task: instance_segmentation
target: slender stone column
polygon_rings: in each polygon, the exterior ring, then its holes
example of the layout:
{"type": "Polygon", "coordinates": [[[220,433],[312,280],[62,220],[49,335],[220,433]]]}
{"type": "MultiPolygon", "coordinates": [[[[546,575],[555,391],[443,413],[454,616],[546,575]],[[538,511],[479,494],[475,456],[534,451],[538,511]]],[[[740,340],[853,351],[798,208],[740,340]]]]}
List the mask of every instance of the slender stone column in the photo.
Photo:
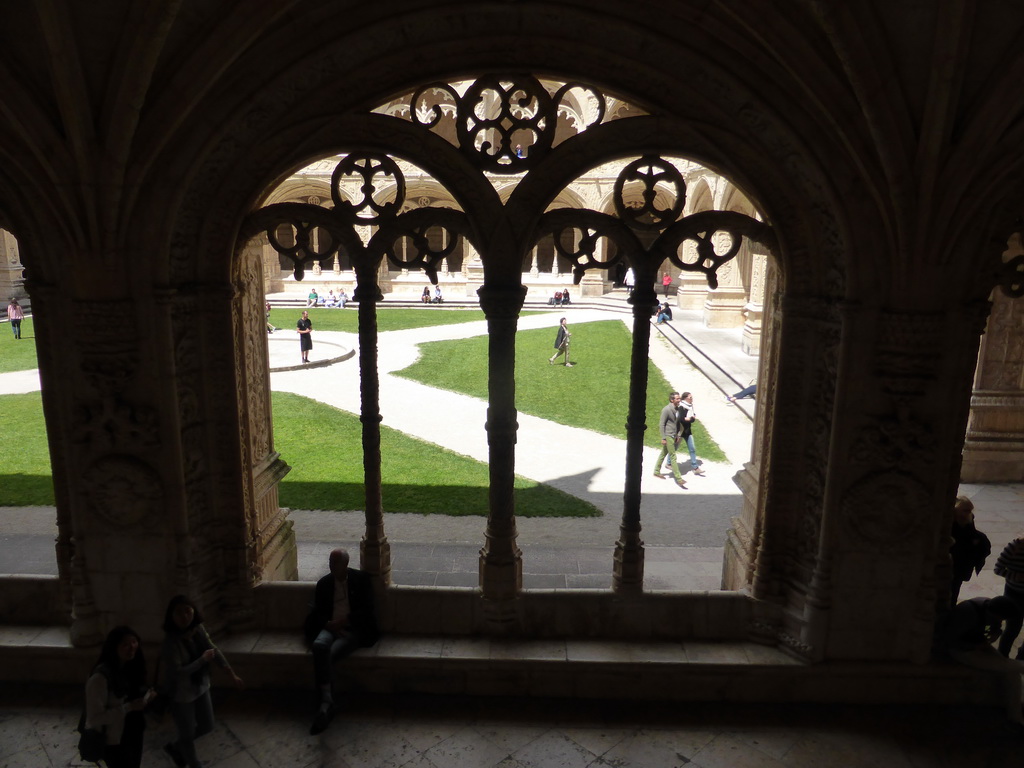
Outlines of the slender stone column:
{"type": "Polygon", "coordinates": [[[380,433],[381,413],[380,415],[376,305],[383,297],[377,282],[378,267],[374,264],[367,265],[356,262],[356,283],[353,298],[358,306],[358,322],[362,439],[365,495],[365,532],[360,544],[360,567],[381,581],[384,586],[391,583],[390,545],[386,537],[383,520],[380,433]]]}
{"type": "Polygon", "coordinates": [[[640,515],[644,436],[646,429],[646,405],[651,311],[657,302],[654,285],[655,270],[641,267],[635,268],[636,278],[635,288],[628,301],[633,306],[633,333],[629,401],[626,428],[627,438],[626,473],[620,536],[617,542],[614,557],[613,590],[619,594],[642,591],[644,572],[644,555],[640,515]]]}
{"type": "Polygon", "coordinates": [[[496,625],[510,627],[515,620],[515,600],[522,587],[522,554],[517,545],[514,490],[515,450],[517,423],[514,370],[517,319],[526,295],[526,288],[521,286],[502,288],[483,287],[478,290],[482,308],[487,318],[489,338],[488,371],[488,389],[489,403],[486,427],[489,447],[489,511],[484,546],[480,552],[480,583],[489,620],[496,625]]]}

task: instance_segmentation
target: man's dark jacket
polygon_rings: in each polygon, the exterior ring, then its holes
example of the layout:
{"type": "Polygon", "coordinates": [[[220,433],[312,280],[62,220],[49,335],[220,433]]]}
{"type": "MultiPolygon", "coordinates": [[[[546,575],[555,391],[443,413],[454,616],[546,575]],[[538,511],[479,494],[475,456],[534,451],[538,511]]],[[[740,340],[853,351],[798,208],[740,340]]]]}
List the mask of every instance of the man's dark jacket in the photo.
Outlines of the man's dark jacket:
{"type": "MultiPolygon", "coordinates": [[[[369,575],[359,569],[347,568],[347,584],[350,612],[350,631],[355,635],[360,647],[368,647],[375,644],[379,635],[375,612],[373,587],[369,575]]],[[[304,630],[307,644],[311,645],[333,615],[334,605],[335,577],[329,573],[317,581],[310,612],[305,621],[304,630]]]]}

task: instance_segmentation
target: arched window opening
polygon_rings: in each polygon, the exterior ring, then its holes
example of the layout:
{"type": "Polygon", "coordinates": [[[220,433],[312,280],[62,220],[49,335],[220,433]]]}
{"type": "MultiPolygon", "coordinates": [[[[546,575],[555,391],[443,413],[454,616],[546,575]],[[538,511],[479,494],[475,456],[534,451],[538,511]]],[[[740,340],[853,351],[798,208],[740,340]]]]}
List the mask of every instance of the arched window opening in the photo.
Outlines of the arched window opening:
{"type": "MultiPolygon", "coordinates": [[[[322,177],[331,161],[330,195],[314,204],[269,194],[268,204],[248,217],[243,234],[262,239],[290,267],[292,281],[324,281],[324,263],[343,251],[353,267],[353,302],[358,308],[359,379],[366,529],[361,542],[363,565],[386,581],[392,581],[391,548],[384,530],[381,463],[381,390],[378,320],[384,296],[414,296],[425,283],[461,286],[461,297],[478,297],[486,319],[486,411],[478,425],[488,464],[488,508],[477,582],[488,599],[503,601],[523,589],[522,554],[518,545],[516,488],[517,442],[529,433],[517,422],[516,379],[517,331],[522,334],[524,298],[541,275],[564,277],[579,293],[600,296],[612,290],[624,264],[634,273],[634,290],[621,307],[631,315],[624,373],[627,391],[617,405],[626,424],[617,464],[616,513],[605,543],[608,581],[619,591],[639,590],[645,584],[640,526],[645,434],[657,417],[648,403],[648,361],[656,282],[665,268],[675,276],[694,275],[714,290],[722,273],[751,241],[770,251],[775,240],[769,226],[740,211],[710,210],[688,211],[687,178],[711,174],[707,169],[671,154],[629,153],[627,133],[609,126],[644,114],[589,87],[515,75],[425,86],[374,111],[370,121],[393,117],[411,126],[395,129],[400,136],[427,130],[443,141],[420,158],[413,144],[398,141],[393,151],[363,150],[355,141],[350,152],[318,165],[322,177]],[[608,131],[609,143],[583,137],[589,132],[608,131]]],[[[580,486],[580,478],[560,478],[563,484],[580,486]]]]}

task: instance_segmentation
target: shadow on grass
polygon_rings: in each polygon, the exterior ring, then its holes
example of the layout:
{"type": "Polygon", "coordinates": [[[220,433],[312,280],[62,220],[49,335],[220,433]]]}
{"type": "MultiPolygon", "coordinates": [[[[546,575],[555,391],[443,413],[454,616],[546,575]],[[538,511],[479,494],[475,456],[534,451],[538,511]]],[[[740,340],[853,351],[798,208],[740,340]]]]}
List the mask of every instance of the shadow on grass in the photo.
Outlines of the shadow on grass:
{"type": "Polygon", "coordinates": [[[20,473],[0,474],[0,506],[55,506],[55,500],[52,476],[48,475],[28,475],[20,473]]]}
{"type": "MultiPolygon", "coordinates": [[[[384,482],[382,489],[384,513],[438,514],[452,516],[475,516],[486,517],[488,510],[488,489],[484,487],[446,486],[441,485],[419,486],[384,482]]],[[[327,510],[362,510],[365,506],[363,484],[336,482],[286,482],[280,486],[279,502],[281,506],[294,509],[327,510]]],[[[602,514],[599,509],[588,503],[550,486],[538,485],[530,488],[516,489],[516,517],[597,517],[602,514]]]]}

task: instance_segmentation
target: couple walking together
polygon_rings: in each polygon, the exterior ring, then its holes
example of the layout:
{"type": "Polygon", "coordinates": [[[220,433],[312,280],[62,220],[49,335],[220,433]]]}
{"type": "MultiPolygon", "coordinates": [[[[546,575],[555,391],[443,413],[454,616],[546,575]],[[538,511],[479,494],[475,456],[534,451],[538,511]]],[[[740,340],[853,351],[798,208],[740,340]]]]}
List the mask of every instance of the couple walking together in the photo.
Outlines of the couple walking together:
{"type": "Polygon", "coordinates": [[[676,484],[685,489],[686,484],[679,469],[676,457],[676,451],[681,443],[685,442],[690,455],[691,469],[695,475],[705,475],[697,458],[692,433],[692,424],[696,419],[692,393],[686,392],[682,393],[672,392],[669,396],[669,404],[662,409],[659,424],[662,447],[655,466],[654,477],[663,478],[667,475],[662,473],[662,465],[667,456],[676,484]]]}

